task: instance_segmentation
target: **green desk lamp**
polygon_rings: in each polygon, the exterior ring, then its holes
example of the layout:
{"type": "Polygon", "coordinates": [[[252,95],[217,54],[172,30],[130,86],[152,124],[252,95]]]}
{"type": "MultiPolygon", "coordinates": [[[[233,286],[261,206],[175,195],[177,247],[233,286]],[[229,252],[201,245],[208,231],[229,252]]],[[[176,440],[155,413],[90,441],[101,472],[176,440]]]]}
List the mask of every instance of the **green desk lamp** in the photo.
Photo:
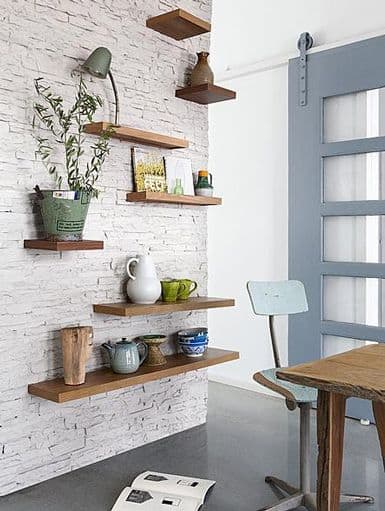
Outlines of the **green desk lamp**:
{"type": "Polygon", "coordinates": [[[82,66],[82,68],[92,75],[99,78],[105,79],[108,75],[110,79],[112,86],[114,94],[115,100],[115,120],[114,124],[119,126],[119,101],[117,89],[114,79],[110,70],[112,55],[108,49],[104,47],[97,47],[91,54],[87,59],[82,66]]]}

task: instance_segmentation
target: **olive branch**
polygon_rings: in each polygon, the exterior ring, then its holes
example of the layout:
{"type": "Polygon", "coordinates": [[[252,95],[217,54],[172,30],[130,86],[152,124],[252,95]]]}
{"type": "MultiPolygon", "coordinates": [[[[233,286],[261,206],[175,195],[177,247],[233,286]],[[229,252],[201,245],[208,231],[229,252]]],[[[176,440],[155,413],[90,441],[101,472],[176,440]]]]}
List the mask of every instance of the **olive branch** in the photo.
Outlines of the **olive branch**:
{"type": "MultiPolygon", "coordinates": [[[[49,130],[55,142],[63,145],[67,183],[70,190],[75,191],[83,191],[96,198],[99,192],[95,185],[106,157],[110,150],[109,141],[114,131],[112,126],[103,131],[96,142],[91,147],[92,154],[91,159],[86,163],[85,172],[80,169],[81,158],[84,153],[83,147],[85,140],[83,135],[86,124],[92,122],[93,116],[98,108],[103,105],[102,97],[88,92],[86,84],[81,75],[75,98],[74,104],[66,111],[63,105],[63,97],[52,93],[51,88],[43,82],[43,78],[34,79],[35,89],[41,102],[33,103],[34,114],[32,124],[34,130],[42,126],[49,130]],[[37,120],[41,122],[37,127],[37,120]]],[[[40,156],[43,163],[50,175],[52,175],[59,190],[63,183],[63,177],[56,165],[51,162],[53,147],[48,138],[39,135],[35,135],[37,146],[36,154],[40,156]]]]}

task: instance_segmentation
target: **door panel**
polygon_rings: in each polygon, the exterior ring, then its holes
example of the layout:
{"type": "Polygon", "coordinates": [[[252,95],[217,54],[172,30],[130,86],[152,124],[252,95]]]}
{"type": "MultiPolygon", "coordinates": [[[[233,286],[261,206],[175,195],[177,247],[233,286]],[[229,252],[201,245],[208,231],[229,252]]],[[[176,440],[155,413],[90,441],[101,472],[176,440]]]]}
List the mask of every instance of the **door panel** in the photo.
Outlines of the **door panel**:
{"type": "Polygon", "coordinates": [[[323,221],[323,260],[333,262],[354,262],[373,263],[384,262],[384,256],[381,249],[381,227],[384,222],[385,216],[360,216],[335,216],[325,217],[323,221]]]}
{"type": "Polygon", "coordinates": [[[385,125],[380,122],[383,111],[385,88],[381,88],[328,97],[324,98],[323,105],[324,118],[323,135],[324,142],[332,142],[373,137],[385,135],[385,125]]]}
{"type": "Polygon", "coordinates": [[[338,276],[323,276],[323,320],[330,321],[352,323],[358,323],[363,325],[376,326],[384,326],[381,313],[380,290],[383,279],[371,278],[361,278],[338,276]]]}
{"type": "MultiPolygon", "coordinates": [[[[385,261],[382,246],[385,205],[384,173],[385,133],[385,67],[382,63],[385,52],[385,36],[322,52],[310,54],[308,58],[308,102],[306,106],[299,105],[299,58],[289,62],[289,277],[303,281],[308,293],[309,313],[289,317],[289,363],[293,364],[319,358],[327,353],[359,345],[368,341],[385,342],[383,303],[383,280],[385,276],[385,261]]],[[[369,405],[365,402],[352,400],[348,414],[357,417],[372,417],[369,405]]]]}
{"type": "Polygon", "coordinates": [[[384,181],[385,171],[385,152],[371,152],[358,154],[328,157],[323,158],[323,193],[325,202],[334,201],[354,201],[377,200],[385,198],[385,191],[381,185],[384,181]]]}
{"type": "Polygon", "coordinates": [[[341,353],[354,349],[362,347],[368,344],[368,343],[373,344],[372,342],[357,339],[353,339],[335,336],[324,335],[322,340],[323,346],[323,357],[332,356],[341,353]]]}

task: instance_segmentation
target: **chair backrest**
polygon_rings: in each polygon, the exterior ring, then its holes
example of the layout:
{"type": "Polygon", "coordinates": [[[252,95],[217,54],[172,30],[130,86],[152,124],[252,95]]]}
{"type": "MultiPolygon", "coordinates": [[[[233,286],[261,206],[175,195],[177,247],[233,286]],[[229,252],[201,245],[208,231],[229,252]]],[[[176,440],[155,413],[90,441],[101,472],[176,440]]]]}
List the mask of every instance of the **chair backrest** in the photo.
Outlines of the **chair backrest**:
{"type": "Polygon", "coordinates": [[[308,305],[304,286],[302,282],[295,280],[289,280],[285,281],[248,281],[247,287],[254,313],[258,315],[274,316],[275,315],[286,315],[304,312],[308,311],[308,305]]]}

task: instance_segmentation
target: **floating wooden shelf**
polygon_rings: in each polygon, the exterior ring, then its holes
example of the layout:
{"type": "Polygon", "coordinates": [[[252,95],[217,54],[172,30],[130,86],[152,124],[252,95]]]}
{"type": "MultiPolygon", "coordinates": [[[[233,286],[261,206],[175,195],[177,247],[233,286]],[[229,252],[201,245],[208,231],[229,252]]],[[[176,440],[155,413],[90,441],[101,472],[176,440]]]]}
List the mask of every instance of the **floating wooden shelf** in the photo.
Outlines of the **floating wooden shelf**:
{"type": "Polygon", "coordinates": [[[35,239],[31,240],[24,240],[24,248],[33,249],[45,250],[58,251],[63,251],[96,250],[104,248],[104,242],[95,240],[69,241],[50,241],[39,239],[35,239]]]}
{"type": "MultiPolygon", "coordinates": [[[[186,140],[146,131],[141,130],[125,126],[116,126],[112,135],[113,138],[129,141],[139,144],[171,149],[186,148],[189,146],[189,142],[186,140]]],[[[85,132],[90,134],[99,135],[108,128],[111,124],[107,122],[94,122],[86,125],[85,132]]]]}
{"type": "Polygon", "coordinates": [[[159,301],[154,304],[144,305],[129,303],[95,304],[93,307],[94,312],[98,313],[121,316],[134,316],[160,314],[175,312],[216,308],[229,307],[236,305],[234,299],[230,299],[206,297],[194,297],[187,300],[181,300],[174,303],[164,302],[159,301]]]}
{"type": "Polygon", "coordinates": [[[205,105],[218,102],[234,99],[236,98],[236,92],[228,89],[211,84],[201,84],[203,85],[192,86],[177,90],[175,94],[178,98],[197,103],[205,105]]]}
{"type": "Polygon", "coordinates": [[[191,14],[181,9],[177,9],[155,17],[149,18],[146,22],[146,26],[154,30],[177,40],[181,40],[203,34],[211,31],[211,25],[210,23],[191,14]]]}
{"type": "Polygon", "coordinates": [[[113,373],[110,369],[104,368],[88,373],[84,384],[76,386],[65,385],[63,378],[59,378],[28,385],[28,392],[33,395],[58,403],[62,403],[106,392],[124,388],[153,381],[204,368],[234,360],[239,358],[239,352],[209,348],[201,358],[189,358],[182,354],[177,354],[166,357],[168,363],[162,366],[152,367],[142,365],[136,373],[125,375],[113,373]]]}
{"type": "Polygon", "coordinates": [[[185,195],[175,195],[171,194],[145,191],[143,192],[131,192],[127,193],[126,200],[130,202],[164,203],[176,204],[195,205],[205,206],[214,205],[218,205],[222,204],[222,198],[210,197],[197,196],[185,195]]]}

